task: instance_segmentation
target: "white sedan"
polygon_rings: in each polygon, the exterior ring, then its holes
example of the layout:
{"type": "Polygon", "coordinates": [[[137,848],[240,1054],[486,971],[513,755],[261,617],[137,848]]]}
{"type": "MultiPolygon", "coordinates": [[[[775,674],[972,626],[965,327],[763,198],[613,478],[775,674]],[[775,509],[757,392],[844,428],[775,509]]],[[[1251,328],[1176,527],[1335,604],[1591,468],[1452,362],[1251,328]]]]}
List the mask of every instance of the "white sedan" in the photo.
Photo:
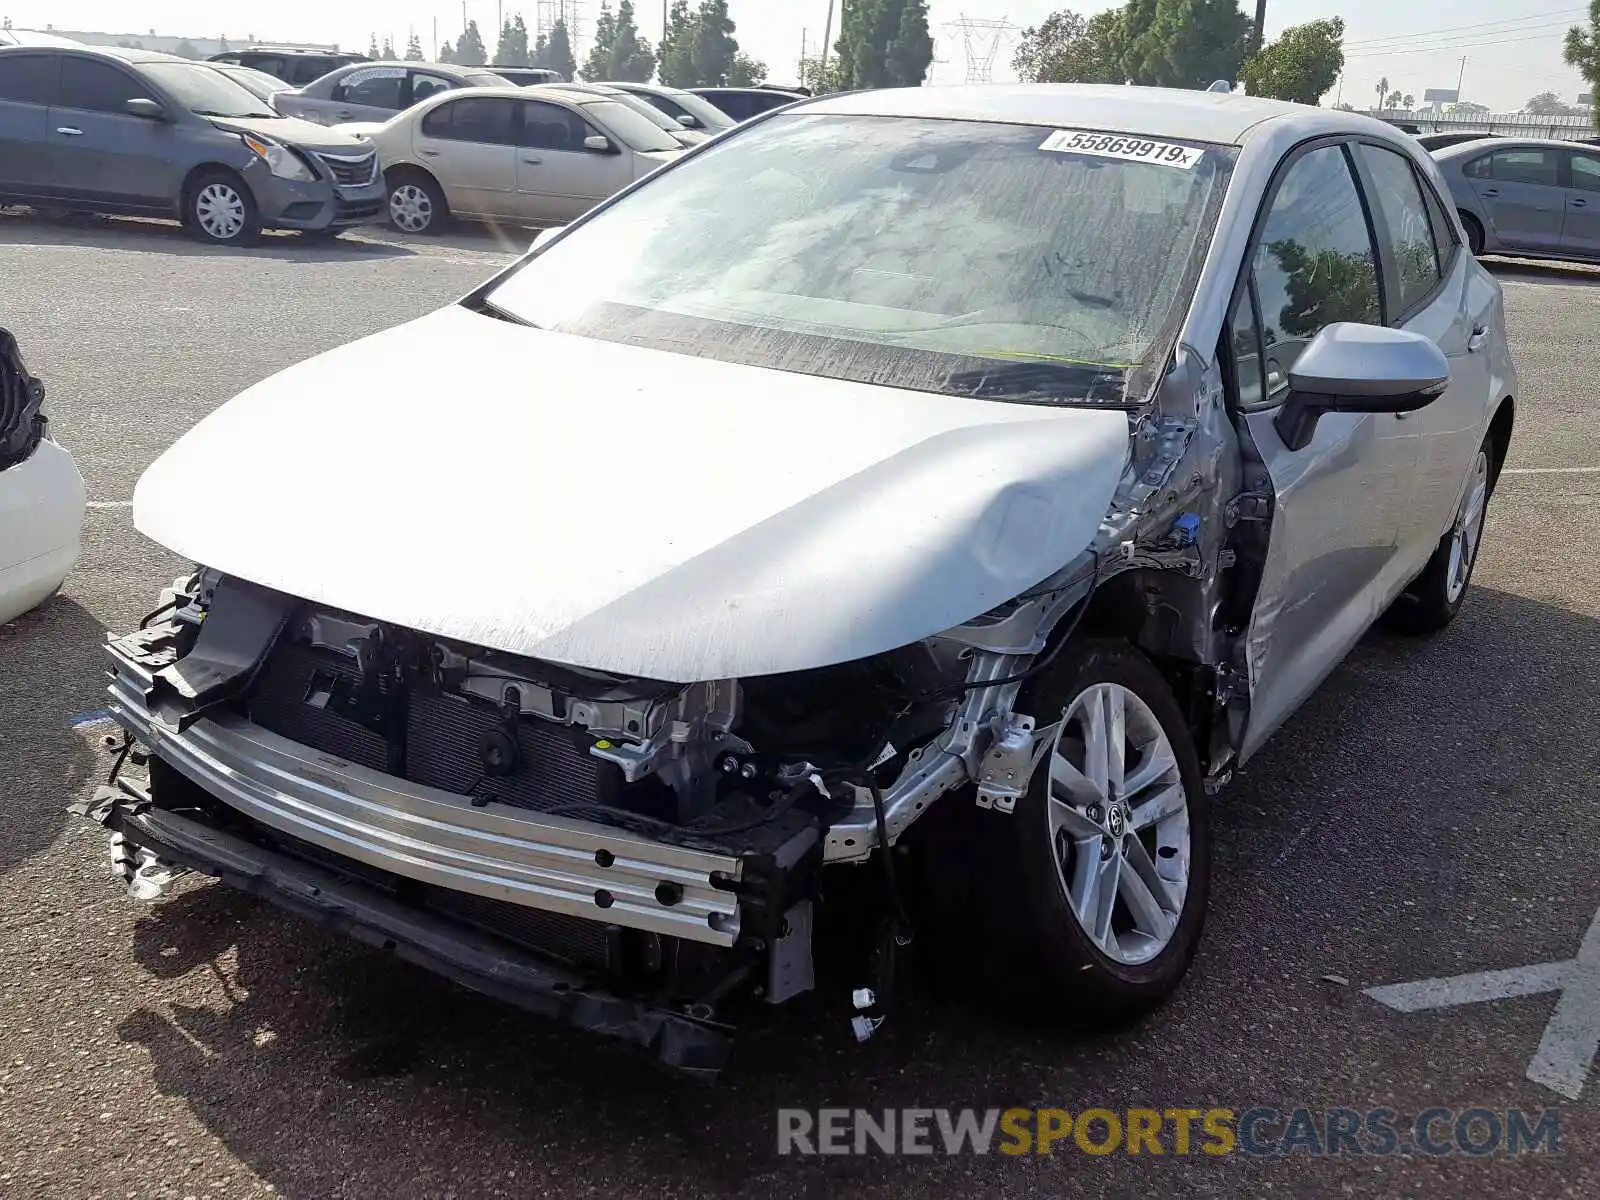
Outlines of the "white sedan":
{"type": "Polygon", "coordinates": [[[27,372],[18,353],[14,337],[0,329],[0,622],[9,621],[31,609],[57,591],[79,554],[85,502],[84,484],[69,453],[50,437],[42,411],[43,386],[27,372]]]}
{"type": "Polygon", "coordinates": [[[394,228],[413,234],[438,233],[451,218],[546,226],[563,226],[614,193],[683,154],[681,142],[612,96],[558,90],[481,87],[443,93],[419,103],[380,125],[358,124],[337,126],[342,131],[369,138],[377,145],[389,193],[389,219],[394,228]]]}

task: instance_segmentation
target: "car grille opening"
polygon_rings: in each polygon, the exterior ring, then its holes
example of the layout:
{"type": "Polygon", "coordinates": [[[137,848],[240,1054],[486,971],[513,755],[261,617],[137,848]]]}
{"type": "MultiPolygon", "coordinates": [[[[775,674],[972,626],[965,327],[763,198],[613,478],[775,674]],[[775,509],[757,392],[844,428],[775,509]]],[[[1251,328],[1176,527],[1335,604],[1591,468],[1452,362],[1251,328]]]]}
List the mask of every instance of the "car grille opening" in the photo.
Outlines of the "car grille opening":
{"type": "MultiPolygon", "coordinates": [[[[618,768],[590,755],[582,731],[527,716],[509,722],[502,709],[460,696],[413,686],[406,696],[404,737],[390,740],[377,730],[325,702],[332,682],[359,686],[361,672],[348,655],[298,642],[283,642],[272,652],[244,706],[249,719],[266,730],[370,769],[398,775],[411,782],[532,811],[546,811],[574,803],[614,803],[622,782],[618,768]],[[516,751],[507,759],[508,740],[514,731],[516,751]]],[[[387,682],[378,694],[387,695],[387,682]]]]}
{"type": "Polygon", "coordinates": [[[337,185],[345,187],[361,187],[371,184],[377,177],[377,158],[375,152],[357,156],[343,156],[320,153],[316,156],[329,171],[337,185]]]}

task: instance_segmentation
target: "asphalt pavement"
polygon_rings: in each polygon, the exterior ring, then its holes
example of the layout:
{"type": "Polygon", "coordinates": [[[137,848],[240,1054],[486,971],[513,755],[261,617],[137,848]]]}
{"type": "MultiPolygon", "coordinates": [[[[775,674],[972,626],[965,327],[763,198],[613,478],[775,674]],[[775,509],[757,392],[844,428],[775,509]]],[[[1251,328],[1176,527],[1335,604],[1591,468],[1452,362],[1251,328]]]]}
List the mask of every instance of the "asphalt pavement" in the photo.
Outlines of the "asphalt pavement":
{"type": "MultiPolygon", "coordinates": [[[[1401,1013],[1364,992],[1380,985],[1574,960],[1600,904],[1600,738],[1595,721],[1600,682],[1600,273],[1502,263],[1513,344],[1523,375],[1514,448],[1492,507],[1473,594],[1456,625],[1431,641],[1371,634],[1216,807],[1214,904],[1191,979],[1169,1006],[1133,1029],[1099,1037],[998,1016],[919,986],[873,1042],[857,1047],[838,1012],[811,1012],[749,1046],[713,1087],[667,1075],[630,1053],[484,999],[202,880],[153,906],[130,902],[108,876],[103,833],[63,812],[104,777],[104,725],[70,723],[102,705],[98,642],[133,625],[182,565],[133,531],[127,505],[138,473],[185,429],[245,386],[298,360],[446,304],[506,262],[521,242],[472,233],[405,243],[376,233],[321,246],[282,236],[242,253],[196,247],[171,226],[126,221],[75,227],[0,215],[0,315],[47,386],[54,432],[76,455],[92,497],[83,558],[58,598],[0,631],[0,1196],[84,1197],[911,1196],[935,1194],[1569,1196],[1600,1195],[1600,1078],[1568,1096],[1527,1077],[1541,1042],[1600,1014],[1600,970],[1592,963],[1557,972],[1570,989],[1401,1013]],[[1213,1108],[1558,1110],[1561,1133],[1553,1154],[1090,1155],[1063,1141],[1051,1155],[779,1156],[779,1108],[1213,1108]]],[[[319,444],[305,431],[311,462],[284,465],[305,486],[360,447],[319,444]]]]}

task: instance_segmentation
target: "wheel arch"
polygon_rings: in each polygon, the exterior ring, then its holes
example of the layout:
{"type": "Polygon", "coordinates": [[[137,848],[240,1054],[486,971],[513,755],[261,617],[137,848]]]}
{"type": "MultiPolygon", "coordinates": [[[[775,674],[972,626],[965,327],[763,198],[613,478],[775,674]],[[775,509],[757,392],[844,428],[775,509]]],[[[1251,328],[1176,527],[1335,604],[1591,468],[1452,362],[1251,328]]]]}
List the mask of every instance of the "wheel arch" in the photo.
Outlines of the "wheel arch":
{"type": "Polygon", "coordinates": [[[1495,452],[1490,467],[1491,487],[1495,484],[1508,454],[1514,425],[1515,404],[1514,397],[1507,395],[1500,403],[1489,425],[1488,436],[1495,448],[1495,452]]]}
{"type": "Polygon", "coordinates": [[[208,160],[192,167],[185,175],[179,190],[178,203],[180,215],[186,216],[189,203],[200,180],[210,174],[224,173],[236,178],[245,189],[249,191],[253,201],[254,193],[239,167],[221,160],[208,160]]]}

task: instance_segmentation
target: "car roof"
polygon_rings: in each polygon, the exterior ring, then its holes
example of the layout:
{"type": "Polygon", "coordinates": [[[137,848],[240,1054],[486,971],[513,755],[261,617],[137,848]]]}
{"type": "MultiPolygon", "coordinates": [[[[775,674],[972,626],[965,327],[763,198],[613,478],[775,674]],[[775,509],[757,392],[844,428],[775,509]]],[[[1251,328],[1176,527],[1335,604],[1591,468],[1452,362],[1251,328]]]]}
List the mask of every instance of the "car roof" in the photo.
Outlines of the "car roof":
{"type": "Polygon", "coordinates": [[[1497,152],[1522,148],[1551,148],[1580,149],[1593,153],[1595,147],[1591,144],[1570,140],[1546,138],[1516,138],[1494,135],[1440,148],[1432,152],[1436,159],[1452,159],[1491,150],[1497,152]]]}
{"type": "Polygon", "coordinates": [[[486,66],[467,66],[409,60],[361,60],[336,69],[340,72],[348,72],[375,67],[394,67],[410,69],[423,69],[436,74],[464,78],[476,74],[495,74],[494,68],[486,66]]]}
{"type": "Polygon", "coordinates": [[[24,50],[35,53],[42,51],[60,54],[87,57],[116,59],[131,64],[166,62],[190,63],[200,66],[212,65],[183,57],[161,52],[119,47],[106,47],[77,43],[64,43],[59,45],[17,46],[0,46],[0,53],[18,50],[24,50]]]}
{"type": "Polygon", "coordinates": [[[1326,133],[1363,132],[1400,136],[1393,126],[1361,114],[1235,94],[1119,85],[1050,84],[1006,84],[926,87],[845,93],[809,100],[795,106],[806,113],[897,116],[999,122],[1057,128],[1083,127],[1222,144],[1243,144],[1252,129],[1266,121],[1287,120],[1302,126],[1307,137],[1326,133]]]}
{"type": "MultiPolygon", "coordinates": [[[[504,98],[527,101],[542,99],[541,94],[556,89],[543,87],[525,87],[509,84],[504,86],[486,86],[463,89],[442,91],[430,96],[402,112],[407,114],[431,108],[449,100],[468,99],[504,98]]],[[[592,104],[610,100],[609,95],[569,91],[549,99],[553,102],[580,105],[592,104]]]]}

